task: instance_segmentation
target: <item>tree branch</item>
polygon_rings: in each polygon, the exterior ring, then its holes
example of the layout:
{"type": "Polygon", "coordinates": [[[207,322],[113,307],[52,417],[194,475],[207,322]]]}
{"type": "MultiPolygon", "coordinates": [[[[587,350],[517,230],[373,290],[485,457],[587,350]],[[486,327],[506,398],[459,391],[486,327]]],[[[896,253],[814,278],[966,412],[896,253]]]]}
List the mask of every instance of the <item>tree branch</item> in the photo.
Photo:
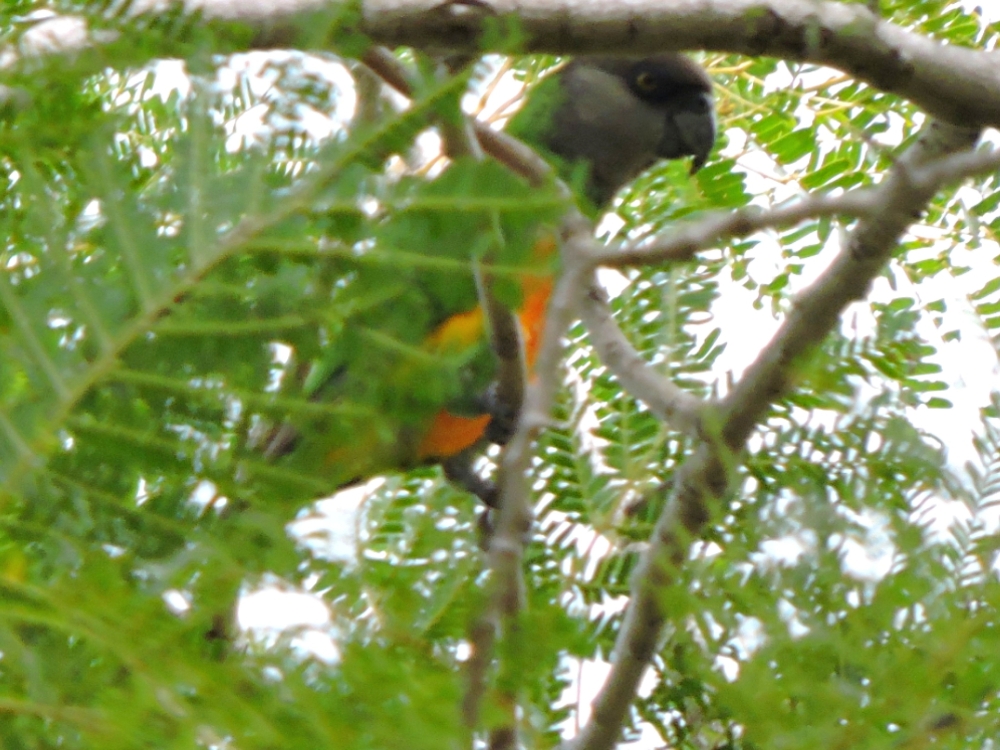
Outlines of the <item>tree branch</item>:
{"type": "Polygon", "coordinates": [[[644,360],[630,343],[612,316],[605,292],[595,280],[581,306],[580,312],[594,346],[602,363],[610,368],[625,391],[645,404],[652,413],[674,428],[696,438],[701,432],[702,401],[675,385],[644,360]]]}
{"type": "MultiPolygon", "coordinates": [[[[549,301],[545,325],[532,379],[528,386],[517,429],[500,456],[498,475],[500,506],[488,552],[492,591],[491,601],[498,612],[506,636],[510,637],[518,627],[518,618],[524,603],[523,558],[525,539],[530,530],[533,519],[529,482],[533,441],[548,422],[557,391],[561,385],[560,368],[564,334],[577,315],[581,289],[585,289],[593,276],[590,258],[592,225],[572,212],[564,225],[563,267],[549,301]]],[[[494,737],[505,747],[516,747],[516,735],[508,733],[494,737]]]]}
{"type": "MultiPolygon", "coordinates": [[[[1000,53],[945,44],[885,21],[862,4],[812,0],[697,0],[609,2],[605,0],[496,0],[450,4],[441,0],[363,0],[359,30],[382,44],[444,50],[481,51],[487,28],[495,30],[499,19],[516,18],[522,51],[567,54],[605,52],[628,54],[697,49],[781,58],[830,66],[883,90],[903,96],[942,120],[979,126],[1000,126],[1000,53]]],[[[304,46],[315,41],[315,25],[308,22],[317,11],[342,9],[343,0],[186,0],[184,7],[209,19],[238,20],[256,26],[260,33],[248,40],[247,48],[304,46]]],[[[80,22],[78,17],[62,16],[42,22],[26,32],[18,49],[7,48],[1,67],[15,64],[21,55],[64,54],[107,39],[107,32],[97,37],[66,21],[80,22]]],[[[129,14],[161,13],[174,4],[162,0],[135,0],[129,14]]],[[[494,33],[489,36],[499,44],[502,37],[494,33]]]]}
{"type": "Polygon", "coordinates": [[[732,211],[720,211],[700,215],[697,219],[681,223],[653,239],[604,249],[596,258],[599,265],[614,268],[690,260],[697,252],[716,247],[723,241],[748,235],[765,229],[795,225],[807,219],[825,216],[838,216],[861,217],[869,214],[876,189],[864,188],[837,196],[824,196],[810,197],[768,210],[753,206],[732,211]]]}
{"type": "Polygon", "coordinates": [[[978,130],[930,122],[917,142],[901,158],[885,182],[874,191],[871,210],[852,232],[848,243],[831,267],[812,286],[800,295],[791,314],[720,407],[715,432],[676,473],[672,491],[633,577],[631,600],[616,641],[613,669],[595,702],[591,719],[567,750],[608,750],[616,745],[642,676],[657,649],[666,615],[661,603],[663,590],[674,582],[676,566],[683,561],[690,540],[700,534],[710,517],[709,501],[722,498],[730,485],[731,468],[744,443],[771,406],[788,391],[794,363],[823,340],[837,324],[844,307],[866,294],[872,280],[882,271],[902,234],[939,188],[929,177],[953,174],[958,159],[939,171],[928,162],[942,155],[969,148],[978,136],[978,130]]]}
{"type": "MultiPolygon", "coordinates": [[[[722,211],[700,215],[696,219],[682,223],[650,241],[608,247],[594,255],[599,266],[624,267],[688,260],[700,251],[715,247],[722,241],[744,236],[766,229],[792,226],[807,219],[831,216],[862,218],[873,216],[878,209],[880,188],[861,188],[836,196],[820,195],[805,198],[768,210],[753,206],[733,211],[722,211]]],[[[920,166],[911,166],[907,172],[914,187],[932,187],[936,190],[972,176],[987,174],[1000,168],[1000,148],[964,151],[920,166]]]]}
{"type": "Polygon", "coordinates": [[[916,142],[899,160],[875,195],[870,214],[852,231],[847,245],[824,274],[796,298],[793,309],[777,333],[723,403],[725,443],[733,449],[740,448],[770,404],[787,391],[790,371],[794,361],[818,344],[836,324],[843,309],[850,303],[867,295],[871,282],[887,263],[901,236],[941,186],[931,180],[936,176],[943,180],[954,173],[954,165],[963,163],[967,154],[959,154],[955,162],[937,168],[929,163],[943,154],[969,148],[978,136],[979,130],[930,121],[916,142]]]}
{"type": "Polygon", "coordinates": [[[955,122],[980,125],[1000,123],[1000,54],[941,43],[883,20],[862,5],[812,0],[688,0],[666,3],[650,0],[614,3],[601,0],[492,0],[488,13],[444,12],[439,0],[368,0],[363,7],[366,32],[384,43],[425,47],[453,47],[474,44],[489,20],[499,16],[516,16],[525,39],[524,50],[565,54],[605,52],[636,54],[675,50],[700,49],[812,62],[837,68],[884,91],[902,95],[937,117],[955,122]]]}

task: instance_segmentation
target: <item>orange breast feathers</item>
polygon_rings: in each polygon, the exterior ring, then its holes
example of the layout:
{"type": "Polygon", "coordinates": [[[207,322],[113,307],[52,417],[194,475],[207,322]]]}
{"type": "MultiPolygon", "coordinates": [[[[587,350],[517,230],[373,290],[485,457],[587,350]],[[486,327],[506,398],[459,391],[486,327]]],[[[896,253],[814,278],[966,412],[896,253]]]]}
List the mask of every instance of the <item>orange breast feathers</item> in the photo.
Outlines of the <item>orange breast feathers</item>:
{"type": "MultiPolygon", "coordinates": [[[[418,448],[418,458],[422,460],[450,457],[472,446],[481,439],[491,419],[491,415],[457,416],[444,409],[436,414],[418,448]]],[[[525,274],[522,278],[523,303],[518,315],[525,348],[525,363],[530,373],[536,359],[544,326],[546,309],[553,285],[551,274],[525,274]]],[[[461,341],[469,344],[485,336],[485,319],[481,307],[453,316],[439,326],[429,337],[428,342],[437,349],[461,341]]],[[[533,253],[536,261],[546,261],[553,256],[557,248],[555,237],[547,236],[536,242],[533,253]]]]}

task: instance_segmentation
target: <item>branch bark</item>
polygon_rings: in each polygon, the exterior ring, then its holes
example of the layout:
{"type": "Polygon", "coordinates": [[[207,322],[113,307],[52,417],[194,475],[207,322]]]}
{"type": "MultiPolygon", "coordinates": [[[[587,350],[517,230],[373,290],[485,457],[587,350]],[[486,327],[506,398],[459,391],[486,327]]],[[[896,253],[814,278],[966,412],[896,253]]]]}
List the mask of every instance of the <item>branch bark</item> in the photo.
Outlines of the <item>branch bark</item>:
{"type": "MultiPolygon", "coordinates": [[[[518,28],[519,51],[576,54],[599,52],[629,54],[698,49],[786,59],[834,67],[884,91],[903,96],[941,120],[977,126],[1000,126],[1000,53],[949,45],[883,20],[863,4],[813,0],[698,0],[610,2],[606,0],[503,0],[449,3],[439,0],[363,0],[358,30],[382,45],[481,53],[488,38],[495,48],[504,42],[496,28],[518,28]]],[[[347,3],[336,0],[184,0],[184,7],[209,19],[239,20],[257,27],[258,33],[247,40],[247,48],[300,47],[315,43],[315,13],[343,11],[347,3]]],[[[8,68],[24,56],[66,54],[112,38],[109,32],[89,33],[80,17],[60,16],[41,22],[24,34],[18,47],[8,47],[0,57],[0,68],[8,68]]],[[[161,13],[181,0],[135,0],[129,14],[161,13]]]]}
{"type": "Polygon", "coordinates": [[[366,32],[384,43],[425,47],[463,47],[477,42],[488,19],[508,15],[516,17],[525,39],[525,51],[567,54],[610,52],[634,54],[691,49],[702,49],[817,63],[841,70],[882,90],[906,97],[933,115],[951,121],[982,125],[1000,122],[1000,54],[947,45],[885,21],[863,5],[811,0],[684,0],[668,3],[646,0],[625,3],[596,0],[491,0],[488,13],[475,14],[432,0],[369,0],[363,6],[366,32]]]}

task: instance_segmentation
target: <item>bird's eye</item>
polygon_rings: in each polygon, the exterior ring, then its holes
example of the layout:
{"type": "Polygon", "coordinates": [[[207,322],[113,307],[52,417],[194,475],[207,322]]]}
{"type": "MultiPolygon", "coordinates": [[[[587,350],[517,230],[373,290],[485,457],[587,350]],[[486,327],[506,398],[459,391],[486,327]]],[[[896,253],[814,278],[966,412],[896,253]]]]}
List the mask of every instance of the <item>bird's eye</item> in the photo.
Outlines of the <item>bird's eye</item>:
{"type": "Polygon", "coordinates": [[[657,86],[657,81],[655,76],[651,73],[647,71],[641,71],[634,78],[635,84],[640,91],[650,93],[656,90],[657,86]]]}

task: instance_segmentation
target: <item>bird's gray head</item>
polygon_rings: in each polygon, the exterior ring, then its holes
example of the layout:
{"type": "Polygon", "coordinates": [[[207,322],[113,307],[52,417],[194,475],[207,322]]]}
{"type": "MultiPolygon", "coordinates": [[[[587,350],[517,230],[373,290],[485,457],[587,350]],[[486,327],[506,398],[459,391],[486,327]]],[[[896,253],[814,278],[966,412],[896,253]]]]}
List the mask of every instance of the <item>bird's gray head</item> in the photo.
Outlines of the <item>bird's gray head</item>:
{"type": "Polygon", "coordinates": [[[715,142],[716,128],[711,79],[700,65],[684,55],[671,53],[645,57],[579,57],[558,73],[563,95],[552,119],[553,127],[544,139],[543,145],[570,164],[585,164],[588,174],[586,187],[589,198],[599,207],[605,206],[620,188],[658,160],[692,157],[692,173],[703,166],[715,142]]]}
{"type": "Polygon", "coordinates": [[[687,57],[679,54],[665,54],[636,60],[620,74],[634,94],[643,101],[655,107],[660,107],[667,114],[663,136],[656,152],[660,158],[672,159],[693,156],[691,171],[692,175],[703,166],[714,144],[716,136],[716,124],[711,80],[703,68],[687,57]]]}

